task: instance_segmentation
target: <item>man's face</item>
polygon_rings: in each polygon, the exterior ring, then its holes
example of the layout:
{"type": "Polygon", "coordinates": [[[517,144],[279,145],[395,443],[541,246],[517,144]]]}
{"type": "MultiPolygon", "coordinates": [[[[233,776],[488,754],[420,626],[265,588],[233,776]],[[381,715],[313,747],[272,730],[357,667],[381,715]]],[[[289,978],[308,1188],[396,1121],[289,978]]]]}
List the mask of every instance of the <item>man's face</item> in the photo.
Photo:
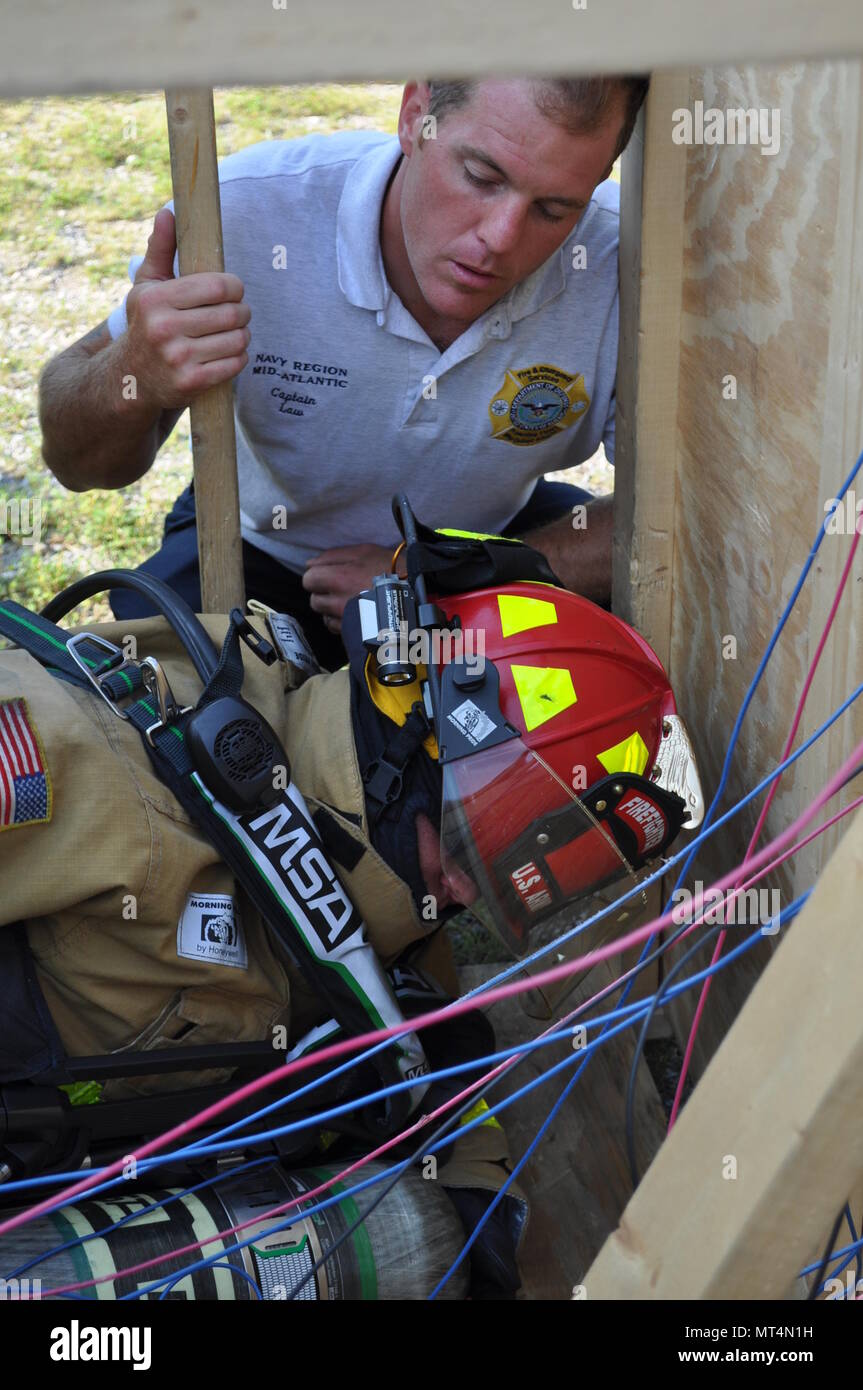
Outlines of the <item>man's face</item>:
{"type": "Polygon", "coordinates": [[[442,862],[439,832],[424,813],[419,813],[415,818],[420,866],[426,892],[435,898],[438,911],[456,905],[468,906],[477,899],[478,893],[471,879],[454,865],[444,869],[442,862]]]}
{"type": "Polygon", "coordinates": [[[541,114],[535,104],[533,84],[523,79],[477,83],[466,106],[446,113],[437,124],[436,139],[422,138],[428,100],[427,84],[408,84],[404,94],[398,133],[406,158],[400,204],[402,234],[411,271],[428,306],[440,319],[471,322],[539,266],[564,242],[582,215],[596,185],[609,175],[624,116],[622,96],[607,124],[591,135],[573,135],[541,114]]]}

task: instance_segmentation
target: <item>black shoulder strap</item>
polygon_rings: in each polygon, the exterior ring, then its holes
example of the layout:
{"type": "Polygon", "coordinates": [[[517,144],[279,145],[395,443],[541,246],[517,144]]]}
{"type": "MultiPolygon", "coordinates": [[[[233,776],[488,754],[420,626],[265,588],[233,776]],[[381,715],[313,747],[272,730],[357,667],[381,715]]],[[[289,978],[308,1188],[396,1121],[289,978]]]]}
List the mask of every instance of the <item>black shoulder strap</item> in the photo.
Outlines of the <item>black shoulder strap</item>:
{"type": "MultiPolygon", "coordinates": [[[[175,711],[166,723],[144,687],[140,667],[96,633],[71,636],[42,616],[6,600],[0,604],[0,632],[17,643],[54,674],[95,692],[139,731],[157,776],[167,785],[236,876],[265,923],[310,986],[350,1036],[404,1022],[382,966],[367,939],[364,922],[339,881],[302,794],[290,781],[287,756],[280,750],[286,785],[269,804],[241,814],[219,801],[196,769],[185,733],[193,711],[175,711]]],[[[387,1103],[384,1127],[388,1130],[400,1123],[421,1099],[428,1065],[418,1039],[411,1032],[377,1054],[373,1062],[385,1083],[415,1082],[387,1103]]],[[[237,687],[242,668],[237,649],[239,626],[231,621],[219,660],[207,663],[207,685],[201,699],[217,701],[237,687]]],[[[370,1127],[380,1133],[381,1123],[370,1120],[370,1127]]],[[[115,587],[122,572],[111,572],[115,587]]]]}

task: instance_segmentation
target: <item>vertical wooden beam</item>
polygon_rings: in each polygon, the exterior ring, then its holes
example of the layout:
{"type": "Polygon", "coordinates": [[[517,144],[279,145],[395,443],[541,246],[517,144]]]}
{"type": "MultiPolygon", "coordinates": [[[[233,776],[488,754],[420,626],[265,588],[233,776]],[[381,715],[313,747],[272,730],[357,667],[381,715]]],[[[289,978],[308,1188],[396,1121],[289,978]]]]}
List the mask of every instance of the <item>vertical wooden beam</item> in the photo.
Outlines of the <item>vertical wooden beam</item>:
{"type": "Polygon", "coordinates": [[[863,1019],[858,1002],[863,959],[860,902],[863,897],[863,811],[859,811],[823,873],[809,902],[792,924],[695,1091],[584,1281],[589,1299],[763,1299],[783,1297],[863,1170],[863,1019]]]}
{"type": "MultiPolygon", "coordinates": [[[[203,612],[223,613],[244,602],[244,594],[232,384],[227,382],[212,388],[192,402],[190,410],[203,612]]],[[[190,90],[172,89],[166,91],[166,99],[180,275],[224,270],[213,98],[211,89],[190,90]]]]}
{"type": "Polygon", "coordinates": [[[672,111],[688,104],[690,83],[688,72],[654,73],[646,105],[621,165],[620,316],[615,463],[615,525],[613,555],[613,608],[646,637],[666,665],[669,658],[677,438],[677,406],[686,161],[686,149],[672,142],[672,111]]]}
{"type": "MultiPolygon", "coordinates": [[[[689,101],[690,77],[686,71],[653,73],[648,97],[621,163],[620,282],[620,324],[616,402],[613,568],[613,610],[645,636],[667,667],[670,650],[675,487],[677,456],[677,399],[686,159],[686,150],[672,143],[672,112],[689,101]]],[[[632,994],[637,998],[656,987],[656,966],[638,979],[632,994]]],[[[648,890],[647,915],[659,916],[663,899],[662,884],[648,890]]],[[[636,948],[619,959],[621,972],[634,965],[640,953],[636,948]]]]}

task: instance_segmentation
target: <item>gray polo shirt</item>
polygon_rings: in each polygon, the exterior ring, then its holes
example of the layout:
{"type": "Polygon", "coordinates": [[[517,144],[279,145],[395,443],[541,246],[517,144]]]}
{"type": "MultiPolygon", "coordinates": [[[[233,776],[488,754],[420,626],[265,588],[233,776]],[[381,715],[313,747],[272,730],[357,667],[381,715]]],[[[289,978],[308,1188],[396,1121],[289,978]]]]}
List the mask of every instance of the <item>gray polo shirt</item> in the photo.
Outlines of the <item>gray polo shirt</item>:
{"type": "MultiPolygon", "coordinates": [[[[226,268],[241,277],[252,313],[249,363],[234,384],[243,537],[298,572],[309,557],[329,547],[367,542],[393,546],[399,538],[389,509],[393,492],[405,490],[418,517],[431,524],[485,531],[499,531],[527,501],[539,476],[589,460],[602,441],[612,462],[618,322],[618,186],[611,180],[599,185],[575,229],[558,251],[476,320],[442,354],[387,283],[378,239],[383,194],[401,151],[396,137],[364,130],[256,144],[219,163],[226,268]]],[[[126,327],[124,302],[109,317],[114,338],[126,327]]],[[[140,257],[129,263],[133,279],[140,257]]]]}

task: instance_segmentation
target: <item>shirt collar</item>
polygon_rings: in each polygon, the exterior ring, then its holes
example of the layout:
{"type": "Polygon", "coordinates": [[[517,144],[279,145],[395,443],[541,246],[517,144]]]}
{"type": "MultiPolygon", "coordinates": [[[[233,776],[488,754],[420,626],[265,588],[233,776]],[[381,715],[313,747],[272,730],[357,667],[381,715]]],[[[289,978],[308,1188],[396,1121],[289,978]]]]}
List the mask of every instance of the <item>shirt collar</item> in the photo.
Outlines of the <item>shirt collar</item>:
{"type": "Polygon", "coordinates": [[[509,321],[513,323],[532,314],[563,292],[566,284],[565,260],[570,254],[567,241],[531,274],[512,288],[498,307],[506,305],[509,321]]]}
{"type": "Polygon", "coordinates": [[[390,292],[385,273],[380,246],[380,219],[384,193],[401,152],[399,140],[394,136],[377,144],[354,163],[346,179],[339,204],[337,219],[337,249],[338,283],[349,302],[361,308],[379,311],[385,308],[390,292]]]}

